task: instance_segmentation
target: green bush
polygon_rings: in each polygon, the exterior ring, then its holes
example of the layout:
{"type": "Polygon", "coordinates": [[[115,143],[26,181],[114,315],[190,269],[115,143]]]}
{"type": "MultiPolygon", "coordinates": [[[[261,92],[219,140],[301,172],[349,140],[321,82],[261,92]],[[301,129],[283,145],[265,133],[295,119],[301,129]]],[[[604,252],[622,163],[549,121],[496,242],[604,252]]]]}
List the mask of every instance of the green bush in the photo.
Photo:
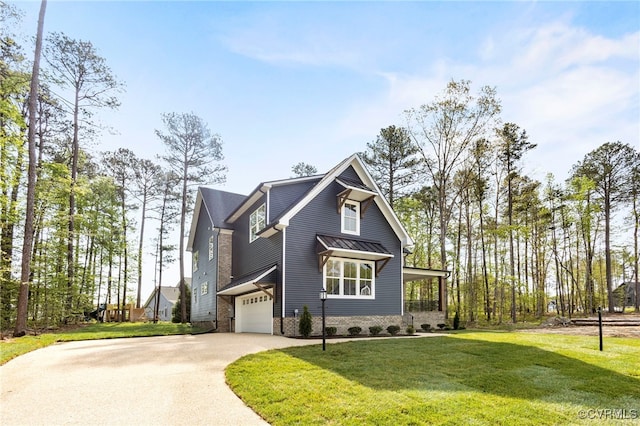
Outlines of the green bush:
{"type": "Polygon", "coordinates": [[[312,329],[312,316],[308,309],[307,305],[303,305],[303,312],[300,319],[299,326],[299,332],[304,338],[308,338],[311,333],[312,329]]]}
{"type": "Polygon", "coordinates": [[[411,325],[409,325],[406,329],[406,333],[409,335],[413,335],[415,332],[415,328],[411,325]]]}
{"type": "Polygon", "coordinates": [[[362,328],[357,326],[352,327],[348,328],[348,331],[349,335],[354,336],[360,334],[360,333],[362,330],[362,328]]]}
{"type": "Polygon", "coordinates": [[[446,324],[444,323],[439,323],[441,324],[437,324],[437,327],[442,330],[446,327],[446,324]]]}
{"type": "Polygon", "coordinates": [[[426,324],[421,324],[421,328],[425,331],[431,331],[431,326],[432,325],[424,323],[426,324]]]}
{"type": "Polygon", "coordinates": [[[458,330],[459,328],[460,318],[458,312],[456,312],[453,321],[453,328],[454,330],[458,330]]]}
{"type": "Polygon", "coordinates": [[[400,327],[396,325],[391,325],[386,328],[387,332],[392,335],[397,335],[400,330],[400,327]]]}
{"type": "Polygon", "coordinates": [[[377,325],[375,326],[373,326],[369,327],[369,331],[371,335],[378,335],[383,329],[381,326],[377,325]]]}
{"type": "MultiPolygon", "coordinates": [[[[172,323],[183,323],[182,318],[182,298],[180,294],[176,303],[173,308],[172,313],[172,323]]],[[[185,285],[186,310],[186,318],[184,323],[190,323],[191,301],[191,291],[189,287],[185,285]]]]}
{"type": "Polygon", "coordinates": [[[337,327],[325,327],[326,335],[331,336],[335,336],[337,333],[337,327]]]}

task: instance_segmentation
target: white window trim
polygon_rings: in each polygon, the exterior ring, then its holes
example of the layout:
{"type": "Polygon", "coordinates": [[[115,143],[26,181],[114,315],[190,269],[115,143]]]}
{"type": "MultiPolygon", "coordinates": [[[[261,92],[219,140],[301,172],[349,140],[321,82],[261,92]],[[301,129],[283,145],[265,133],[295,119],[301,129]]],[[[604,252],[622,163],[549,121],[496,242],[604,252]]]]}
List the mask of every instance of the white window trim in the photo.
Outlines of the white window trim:
{"type": "Polygon", "coordinates": [[[341,210],[341,232],[345,234],[356,235],[360,235],[360,203],[356,201],[350,200],[346,200],[341,210]],[[356,230],[354,231],[345,229],[345,221],[347,209],[347,205],[355,206],[355,210],[356,230]]]}
{"type": "Polygon", "coordinates": [[[201,284],[201,296],[204,295],[208,294],[208,282],[206,281],[201,284]]]}
{"type": "Polygon", "coordinates": [[[194,272],[198,271],[199,267],[199,251],[197,250],[193,252],[192,267],[192,272],[194,272]]]}
{"type": "Polygon", "coordinates": [[[266,226],[266,213],[267,215],[266,207],[266,203],[263,203],[251,213],[249,219],[249,244],[259,238],[257,234],[266,226]],[[260,222],[256,219],[255,225],[252,225],[252,218],[256,215],[260,209],[264,210],[263,220],[260,222]]]}
{"type": "MultiPolygon", "coordinates": [[[[328,260],[340,262],[340,275],[339,282],[340,294],[327,294],[327,298],[334,299],[350,299],[373,300],[375,299],[376,282],[375,269],[375,261],[361,260],[345,258],[332,257],[328,260]],[[352,262],[357,264],[357,271],[356,286],[359,290],[360,278],[360,264],[366,264],[372,268],[371,289],[371,295],[344,295],[344,262],[352,262]]],[[[327,266],[329,262],[326,262],[323,268],[323,288],[327,290],[326,286],[327,272],[327,266]]]]}

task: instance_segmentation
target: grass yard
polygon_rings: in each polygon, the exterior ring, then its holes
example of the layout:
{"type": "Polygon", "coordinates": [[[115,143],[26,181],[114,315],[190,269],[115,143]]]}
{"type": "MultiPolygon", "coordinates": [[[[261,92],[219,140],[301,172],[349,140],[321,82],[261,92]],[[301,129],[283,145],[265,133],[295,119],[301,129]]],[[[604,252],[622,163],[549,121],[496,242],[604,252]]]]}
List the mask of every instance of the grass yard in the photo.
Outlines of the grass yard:
{"type": "Polygon", "coordinates": [[[131,337],[140,337],[183,334],[196,333],[200,331],[189,324],[178,324],[166,322],[161,322],[156,324],[150,323],[96,323],[56,333],[45,333],[34,336],[25,336],[0,342],[0,365],[4,364],[15,357],[52,344],[56,342],[131,337]]]}
{"type": "Polygon", "coordinates": [[[598,352],[598,337],[527,333],[487,332],[467,332],[441,337],[357,341],[328,345],[324,354],[318,345],[282,349],[246,356],[232,364],[226,370],[227,383],[246,403],[273,425],[308,424],[373,424],[377,425],[422,424],[546,425],[561,424],[640,424],[640,339],[609,338],[605,340],[605,352],[598,352]]]}

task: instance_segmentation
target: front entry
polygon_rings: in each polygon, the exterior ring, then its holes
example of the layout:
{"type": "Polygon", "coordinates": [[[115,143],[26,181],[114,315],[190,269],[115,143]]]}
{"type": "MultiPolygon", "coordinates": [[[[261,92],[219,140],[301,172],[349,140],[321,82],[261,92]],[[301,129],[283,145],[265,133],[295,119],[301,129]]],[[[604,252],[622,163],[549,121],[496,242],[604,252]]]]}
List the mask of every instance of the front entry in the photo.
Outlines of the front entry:
{"type": "Polygon", "coordinates": [[[238,333],[242,332],[255,333],[260,333],[273,334],[273,298],[262,292],[256,292],[248,295],[238,296],[235,301],[236,307],[236,312],[235,331],[238,333]]]}

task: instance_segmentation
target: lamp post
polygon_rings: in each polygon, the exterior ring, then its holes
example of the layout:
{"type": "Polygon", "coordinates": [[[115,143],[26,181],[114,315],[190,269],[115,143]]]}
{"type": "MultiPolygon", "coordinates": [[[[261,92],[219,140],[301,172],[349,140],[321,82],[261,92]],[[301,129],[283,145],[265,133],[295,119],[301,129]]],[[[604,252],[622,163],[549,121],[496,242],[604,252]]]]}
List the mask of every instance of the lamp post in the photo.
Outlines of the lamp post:
{"type": "Polygon", "coordinates": [[[323,288],[320,292],[320,299],[322,303],[322,350],[325,351],[326,349],[326,338],[325,317],[325,302],[327,298],[327,293],[326,289],[323,288]]]}

